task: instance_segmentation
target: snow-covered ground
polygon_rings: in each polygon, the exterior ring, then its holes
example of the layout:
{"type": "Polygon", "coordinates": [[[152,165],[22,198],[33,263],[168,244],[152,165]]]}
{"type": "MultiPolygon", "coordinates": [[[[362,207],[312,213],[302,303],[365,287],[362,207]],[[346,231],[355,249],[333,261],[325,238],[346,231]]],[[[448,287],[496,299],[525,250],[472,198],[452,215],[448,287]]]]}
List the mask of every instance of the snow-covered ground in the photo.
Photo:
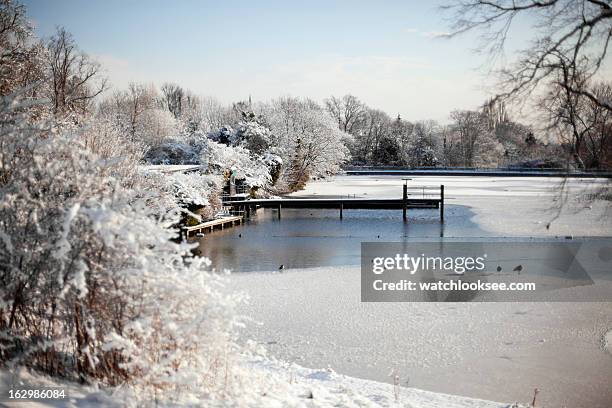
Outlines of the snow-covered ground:
{"type": "Polygon", "coordinates": [[[57,381],[43,376],[30,373],[23,369],[15,375],[0,370],[0,392],[4,396],[9,388],[17,389],[21,387],[39,388],[44,387],[59,387],[65,390],[67,398],[55,400],[23,402],[12,402],[5,399],[0,400],[0,406],[41,408],[46,407],[140,407],[144,406],[201,407],[251,407],[255,408],[268,407],[277,408],[300,407],[356,407],[457,408],[507,408],[508,404],[431,392],[349,377],[337,373],[330,369],[317,370],[305,368],[295,364],[282,363],[273,359],[260,359],[247,362],[244,368],[248,370],[253,383],[252,390],[236,397],[212,401],[208,399],[182,400],[169,404],[139,401],[135,399],[128,389],[102,390],[95,387],[57,381]]]}
{"type": "MultiPolygon", "coordinates": [[[[339,373],[382,382],[392,382],[389,373],[394,369],[403,385],[439,392],[497,401],[530,401],[535,387],[540,389],[538,400],[542,407],[612,407],[612,356],[603,350],[611,335],[605,335],[612,327],[612,303],[360,303],[360,274],[358,266],[290,270],[280,273],[254,273],[236,274],[231,277],[233,289],[246,291],[252,298],[242,311],[260,323],[249,326],[244,335],[263,343],[273,356],[308,367],[330,367],[339,373]]],[[[542,178],[435,177],[412,177],[411,185],[445,184],[450,212],[453,204],[468,206],[473,214],[472,221],[482,229],[498,236],[610,236],[610,219],[605,217],[609,203],[583,201],[583,188],[589,190],[601,184],[600,180],[571,180],[566,203],[560,213],[550,209],[558,203],[557,187],[561,179],[542,178]]],[[[296,196],[326,196],[353,195],[371,197],[398,197],[401,193],[401,177],[351,176],[312,183],[296,196]]]]}

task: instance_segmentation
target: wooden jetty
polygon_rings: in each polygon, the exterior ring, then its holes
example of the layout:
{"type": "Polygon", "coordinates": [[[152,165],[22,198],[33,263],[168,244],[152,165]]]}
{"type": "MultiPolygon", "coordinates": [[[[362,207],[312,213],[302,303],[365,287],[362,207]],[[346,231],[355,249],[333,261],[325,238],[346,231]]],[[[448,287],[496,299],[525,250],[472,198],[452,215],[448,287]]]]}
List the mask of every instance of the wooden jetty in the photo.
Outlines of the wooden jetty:
{"type": "Polygon", "coordinates": [[[407,209],[414,208],[428,208],[440,210],[440,218],[443,223],[444,219],[444,185],[439,186],[439,193],[432,197],[428,196],[423,192],[423,196],[419,198],[413,197],[409,197],[406,184],[404,185],[402,198],[395,199],[359,198],[289,198],[267,199],[253,199],[226,201],[224,205],[244,212],[248,218],[251,212],[257,208],[270,208],[278,210],[278,217],[280,220],[283,208],[334,209],[338,209],[341,219],[343,216],[343,211],[350,209],[401,209],[403,212],[403,219],[407,220],[407,209]]]}
{"type": "Polygon", "coordinates": [[[242,216],[228,216],[208,221],[197,225],[185,227],[184,226],[183,230],[186,236],[189,237],[198,233],[209,231],[212,232],[215,228],[219,228],[223,230],[225,226],[232,226],[236,224],[236,223],[240,224],[244,221],[242,216]]]}

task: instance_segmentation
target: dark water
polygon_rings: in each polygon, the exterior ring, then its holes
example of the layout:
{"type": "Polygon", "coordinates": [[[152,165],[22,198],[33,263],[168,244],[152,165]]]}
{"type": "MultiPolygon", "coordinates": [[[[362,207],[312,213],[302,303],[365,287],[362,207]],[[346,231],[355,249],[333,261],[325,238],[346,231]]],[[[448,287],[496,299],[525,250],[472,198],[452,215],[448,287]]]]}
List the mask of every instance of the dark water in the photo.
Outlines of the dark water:
{"type": "Polygon", "coordinates": [[[409,210],[409,220],[403,223],[401,210],[345,210],[343,220],[339,219],[338,210],[323,210],[283,209],[282,219],[278,221],[276,210],[262,210],[243,225],[207,234],[199,240],[198,254],[210,258],[216,270],[229,269],[235,272],[264,271],[277,270],[281,264],[286,268],[304,268],[324,266],[359,265],[361,242],[383,241],[436,240],[458,237],[485,237],[490,235],[471,221],[473,214],[468,206],[446,205],[444,225],[440,223],[438,210],[432,209],[409,210]]]}

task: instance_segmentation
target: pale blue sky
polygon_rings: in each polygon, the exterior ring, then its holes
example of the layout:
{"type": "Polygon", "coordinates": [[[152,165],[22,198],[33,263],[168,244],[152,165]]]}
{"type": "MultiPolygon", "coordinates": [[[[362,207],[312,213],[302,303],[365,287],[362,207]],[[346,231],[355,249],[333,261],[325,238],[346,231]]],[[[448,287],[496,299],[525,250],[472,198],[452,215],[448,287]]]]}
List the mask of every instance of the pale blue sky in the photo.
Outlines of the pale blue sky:
{"type": "Polygon", "coordinates": [[[451,39],[436,38],[436,34],[447,31],[448,27],[435,2],[419,1],[240,1],[144,1],[26,0],[25,4],[40,36],[49,36],[57,25],[62,25],[73,34],[80,47],[103,64],[114,89],[122,88],[130,81],[160,84],[166,81],[176,82],[198,94],[214,96],[223,102],[245,100],[250,94],[254,100],[264,100],[283,95],[307,96],[319,101],[331,95],[354,94],[369,105],[410,120],[427,119],[445,120],[451,110],[476,108],[487,97],[490,83],[479,69],[482,59],[470,51],[477,46],[474,34],[451,39]]]}

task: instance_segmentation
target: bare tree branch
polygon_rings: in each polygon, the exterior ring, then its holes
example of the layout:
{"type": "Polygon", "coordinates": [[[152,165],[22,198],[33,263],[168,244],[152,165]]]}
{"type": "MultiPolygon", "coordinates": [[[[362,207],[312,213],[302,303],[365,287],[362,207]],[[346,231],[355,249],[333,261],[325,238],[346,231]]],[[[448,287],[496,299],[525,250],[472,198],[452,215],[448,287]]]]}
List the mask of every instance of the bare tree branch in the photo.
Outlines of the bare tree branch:
{"type": "MultiPolygon", "coordinates": [[[[537,33],[532,45],[520,53],[520,57],[511,67],[499,70],[501,88],[498,97],[507,99],[522,98],[536,89],[542,81],[550,81],[560,69],[557,63],[559,54],[568,60],[582,77],[590,78],[598,71],[605,57],[612,32],[612,6],[608,0],[555,0],[545,1],[523,0],[460,0],[442,8],[454,12],[453,37],[469,31],[478,30],[482,32],[483,48],[494,60],[503,53],[509,31],[515,19],[519,16],[528,15],[535,19],[534,29],[537,33]]],[[[597,100],[605,109],[610,109],[610,102],[597,100]]],[[[568,83],[567,89],[577,94],[581,93],[568,83]]]]}

